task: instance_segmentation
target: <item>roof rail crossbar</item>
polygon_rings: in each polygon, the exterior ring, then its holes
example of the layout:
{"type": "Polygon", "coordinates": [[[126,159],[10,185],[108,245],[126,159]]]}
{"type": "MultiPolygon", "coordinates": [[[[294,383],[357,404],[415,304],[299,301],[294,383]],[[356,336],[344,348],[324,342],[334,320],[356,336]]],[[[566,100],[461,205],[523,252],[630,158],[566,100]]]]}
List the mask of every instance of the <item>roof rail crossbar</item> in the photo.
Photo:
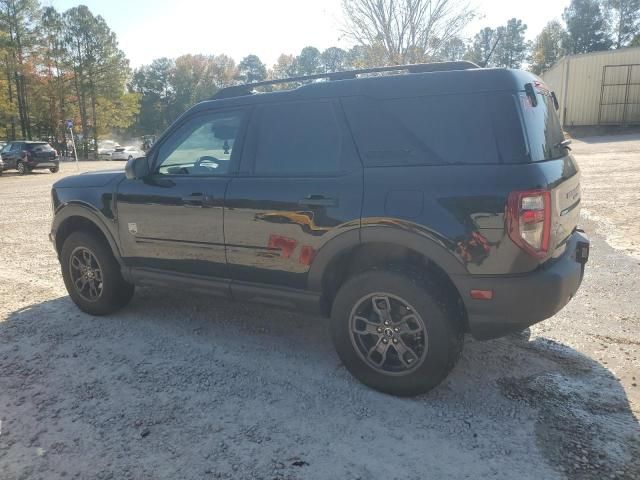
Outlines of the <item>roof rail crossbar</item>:
{"type": "Polygon", "coordinates": [[[227,87],[220,90],[210,100],[249,95],[257,88],[267,86],[291,83],[300,83],[313,80],[326,79],[331,81],[338,80],[355,79],[359,75],[385,72],[406,71],[410,73],[424,73],[455,70],[462,70],[480,68],[477,64],[466,61],[456,61],[452,62],[441,62],[388,66],[317,74],[305,76],[301,76],[263,81],[227,87]]]}

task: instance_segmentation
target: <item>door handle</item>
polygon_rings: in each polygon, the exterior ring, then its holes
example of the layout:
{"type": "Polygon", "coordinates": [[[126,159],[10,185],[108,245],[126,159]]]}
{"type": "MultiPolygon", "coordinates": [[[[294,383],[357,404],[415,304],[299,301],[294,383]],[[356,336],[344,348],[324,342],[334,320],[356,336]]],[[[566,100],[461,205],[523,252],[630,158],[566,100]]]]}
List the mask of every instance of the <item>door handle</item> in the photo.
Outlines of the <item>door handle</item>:
{"type": "Polygon", "coordinates": [[[318,206],[337,207],[339,202],[337,198],[326,197],[322,195],[311,194],[306,196],[298,202],[299,206],[318,206]]]}
{"type": "Polygon", "coordinates": [[[214,206],[214,199],[212,196],[202,193],[195,193],[181,198],[185,207],[193,207],[206,208],[214,206]]]}

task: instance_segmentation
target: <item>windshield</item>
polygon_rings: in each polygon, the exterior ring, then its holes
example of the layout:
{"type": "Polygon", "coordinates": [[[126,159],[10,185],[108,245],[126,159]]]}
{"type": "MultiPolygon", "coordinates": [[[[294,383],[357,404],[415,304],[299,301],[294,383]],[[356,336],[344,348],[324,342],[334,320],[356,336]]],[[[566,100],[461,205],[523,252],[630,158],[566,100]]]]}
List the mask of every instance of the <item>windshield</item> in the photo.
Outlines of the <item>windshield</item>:
{"type": "Polygon", "coordinates": [[[542,93],[538,90],[536,97],[538,101],[536,106],[533,106],[529,97],[524,92],[520,96],[525,124],[531,152],[531,161],[541,161],[555,159],[563,157],[567,155],[567,149],[559,144],[565,140],[560,121],[556,112],[553,100],[550,94],[542,93]]]}

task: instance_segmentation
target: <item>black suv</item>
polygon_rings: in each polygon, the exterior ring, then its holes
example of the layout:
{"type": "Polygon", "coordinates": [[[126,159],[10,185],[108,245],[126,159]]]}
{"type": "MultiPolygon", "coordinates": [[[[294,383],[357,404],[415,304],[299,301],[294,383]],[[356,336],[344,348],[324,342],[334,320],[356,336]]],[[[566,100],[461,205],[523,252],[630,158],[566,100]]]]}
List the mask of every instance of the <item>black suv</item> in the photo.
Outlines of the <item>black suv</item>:
{"type": "Polygon", "coordinates": [[[52,190],[55,214],[51,234],[70,296],[83,311],[96,315],[108,314],[128,304],[136,285],[182,287],[194,292],[315,312],[331,317],[331,333],[339,356],[352,374],[371,387],[397,395],[413,395],[434,388],[449,372],[461,353],[465,331],[483,340],[518,331],[555,314],[574,296],[582,280],[590,242],[579,229],[580,175],[556,116],[556,98],[537,77],[522,71],[480,68],[464,62],[384,68],[324,75],[326,81],[309,82],[319,76],[233,87],[190,109],[175,122],[143,157],[128,161],[125,172],[102,172],[64,178],[52,190]],[[300,88],[257,94],[255,88],[302,81],[300,88]]]}
{"type": "Polygon", "coordinates": [[[22,175],[29,173],[33,170],[38,169],[47,169],[54,173],[59,172],[59,158],[57,152],[49,143],[40,141],[13,141],[6,144],[2,149],[0,153],[4,165],[3,170],[15,169],[22,175]]]}

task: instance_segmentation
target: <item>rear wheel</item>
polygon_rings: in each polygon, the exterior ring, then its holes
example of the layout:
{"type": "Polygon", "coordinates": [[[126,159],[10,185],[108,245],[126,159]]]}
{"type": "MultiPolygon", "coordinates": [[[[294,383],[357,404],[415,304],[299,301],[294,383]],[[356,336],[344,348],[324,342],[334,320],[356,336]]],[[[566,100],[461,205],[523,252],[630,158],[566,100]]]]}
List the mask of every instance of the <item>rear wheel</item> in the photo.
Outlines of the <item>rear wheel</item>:
{"type": "Polygon", "coordinates": [[[24,175],[30,173],[30,169],[21,161],[18,161],[17,164],[17,170],[20,175],[24,175]]]}
{"type": "Polygon", "coordinates": [[[347,281],[337,294],[332,311],[331,329],[334,345],[346,368],[363,383],[382,392],[403,396],[417,395],[428,391],[438,385],[454,366],[461,352],[463,341],[463,335],[459,320],[433,283],[417,274],[400,271],[373,270],[356,275],[347,281]]]}
{"type": "Polygon", "coordinates": [[[94,315],[104,315],[112,313],[125,306],[132,298],[134,291],[134,286],[123,279],[119,265],[105,241],[87,232],[74,232],[64,242],[61,254],[61,263],[63,278],[69,295],[79,308],[85,312],[94,315]]]}
{"type": "Polygon", "coordinates": [[[59,170],[59,166],[55,166],[57,167],[53,167],[49,169],[51,173],[57,173],[59,170]]]}

